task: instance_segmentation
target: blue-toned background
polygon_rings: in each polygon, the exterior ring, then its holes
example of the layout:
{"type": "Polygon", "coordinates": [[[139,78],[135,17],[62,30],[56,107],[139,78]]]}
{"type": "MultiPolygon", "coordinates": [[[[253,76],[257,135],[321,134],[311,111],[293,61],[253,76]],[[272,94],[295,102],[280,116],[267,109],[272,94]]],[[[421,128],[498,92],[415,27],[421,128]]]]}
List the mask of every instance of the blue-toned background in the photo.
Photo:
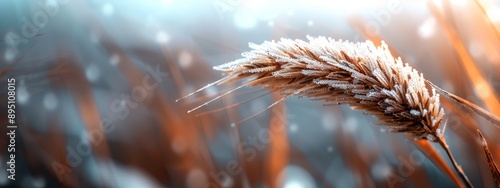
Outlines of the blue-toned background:
{"type": "MultiPolygon", "coordinates": [[[[387,42],[393,53],[423,73],[425,77],[441,87],[487,109],[498,116],[500,112],[499,96],[500,86],[500,36],[497,29],[500,23],[500,5],[497,1],[449,0],[420,1],[400,0],[377,1],[361,0],[348,1],[292,0],[203,0],[131,0],[125,1],[87,0],[49,0],[29,1],[1,0],[0,5],[0,49],[1,104],[6,104],[7,78],[16,78],[17,129],[16,140],[16,181],[9,180],[6,162],[10,159],[6,147],[0,147],[0,187],[131,187],[275,187],[298,188],[325,187],[453,187],[454,183],[403,135],[383,132],[380,126],[371,126],[378,121],[346,106],[322,106],[321,102],[292,98],[237,126],[231,124],[257,113],[281,97],[278,93],[260,96],[266,92],[253,92],[260,88],[244,88],[192,113],[187,111],[238,85],[212,87],[176,104],[176,99],[223,77],[211,67],[237,59],[249,49],[248,44],[283,38],[306,40],[306,36],[324,36],[357,42],[371,40],[378,45],[382,39],[387,42]],[[255,98],[228,110],[199,114],[255,98]]],[[[500,155],[499,129],[463,108],[442,98],[448,124],[446,137],[453,153],[476,187],[491,187],[495,185],[475,130],[479,129],[484,133],[495,158],[500,155]]],[[[8,132],[6,115],[1,115],[2,135],[8,132]]],[[[10,138],[2,136],[0,146],[7,146],[10,138]]]]}

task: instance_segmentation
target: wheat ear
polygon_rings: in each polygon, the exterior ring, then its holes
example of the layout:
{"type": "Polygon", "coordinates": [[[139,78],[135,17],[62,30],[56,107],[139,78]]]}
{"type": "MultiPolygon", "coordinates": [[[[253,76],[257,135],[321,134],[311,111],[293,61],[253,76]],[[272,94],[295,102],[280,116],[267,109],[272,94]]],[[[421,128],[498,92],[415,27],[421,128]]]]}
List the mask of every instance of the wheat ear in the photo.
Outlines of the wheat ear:
{"type": "MultiPolygon", "coordinates": [[[[321,100],[326,101],[326,105],[348,104],[354,109],[363,111],[376,117],[380,120],[380,125],[385,125],[390,132],[401,132],[415,139],[426,139],[438,143],[447,153],[455,168],[459,173],[463,181],[472,186],[467,178],[452,156],[439,128],[441,124],[444,113],[439,101],[439,96],[433,88],[431,92],[427,90],[424,76],[407,64],[403,63],[400,58],[394,59],[384,41],[380,47],[376,47],[372,42],[356,43],[337,41],[330,38],[321,37],[315,38],[308,36],[309,41],[282,39],[278,41],[267,41],[260,45],[250,43],[251,51],[242,53],[243,58],[238,60],[214,67],[215,70],[224,71],[227,75],[218,84],[248,79],[244,85],[261,86],[272,91],[282,92],[287,97],[292,95],[309,97],[314,100],[321,100]]],[[[206,105],[212,100],[195,108],[194,110],[206,105]]]]}
{"type": "Polygon", "coordinates": [[[270,90],[298,96],[306,96],[316,100],[325,100],[327,105],[348,104],[354,109],[361,110],[377,117],[382,125],[387,125],[390,132],[402,132],[418,139],[422,138],[437,141],[437,133],[444,114],[439,102],[439,95],[435,93],[433,89],[431,94],[426,88],[425,80],[421,74],[411,67],[392,57],[385,43],[380,47],[375,47],[372,42],[356,43],[337,41],[321,37],[317,38],[308,37],[309,41],[283,39],[277,42],[265,42],[261,45],[249,44],[253,50],[242,54],[244,58],[229,63],[214,67],[214,69],[226,72],[228,75],[222,83],[250,78],[253,86],[261,85],[270,90]]]}

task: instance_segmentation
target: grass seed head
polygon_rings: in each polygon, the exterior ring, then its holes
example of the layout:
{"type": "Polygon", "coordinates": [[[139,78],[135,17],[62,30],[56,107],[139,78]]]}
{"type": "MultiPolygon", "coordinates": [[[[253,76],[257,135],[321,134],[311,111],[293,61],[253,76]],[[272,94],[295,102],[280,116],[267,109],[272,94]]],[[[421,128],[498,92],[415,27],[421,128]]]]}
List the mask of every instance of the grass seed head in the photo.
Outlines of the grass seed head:
{"type": "Polygon", "coordinates": [[[439,96],[433,89],[431,93],[427,90],[424,77],[407,64],[403,63],[400,58],[394,58],[383,41],[381,46],[377,47],[371,42],[354,43],[345,41],[338,41],[328,38],[320,37],[316,38],[308,37],[309,41],[282,39],[278,41],[267,41],[260,45],[250,44],[252,50],[242,54],[243,58],[213,68],[229,74],[218,84],[244,80],[248,84],[254,86],[261,86],[272,91],[282,92],[286,95],[305,96],[315,100],[326,101],[325,105],[331,105],[348,104],[354,109],[363,111],[376,117],[380,120],[379,124],[387,126],[390,132],[403,132],[415,138],[434,140],[436,136],[444,114],[439,101],[439,96]]]}

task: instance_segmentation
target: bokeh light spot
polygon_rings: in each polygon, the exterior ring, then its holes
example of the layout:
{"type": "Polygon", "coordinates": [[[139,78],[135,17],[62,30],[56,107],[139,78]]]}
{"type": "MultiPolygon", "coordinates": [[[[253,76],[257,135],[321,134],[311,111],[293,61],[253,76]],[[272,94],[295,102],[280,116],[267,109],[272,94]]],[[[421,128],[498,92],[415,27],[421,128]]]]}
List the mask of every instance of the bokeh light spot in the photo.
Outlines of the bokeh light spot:
{"type": "Polygon", "coordinates": [[[43,103],[44,107],[48,110],[54,110],[58,105],[58,100],[54,94],[52,93],[48,93],[44,96],[43,103]]]}

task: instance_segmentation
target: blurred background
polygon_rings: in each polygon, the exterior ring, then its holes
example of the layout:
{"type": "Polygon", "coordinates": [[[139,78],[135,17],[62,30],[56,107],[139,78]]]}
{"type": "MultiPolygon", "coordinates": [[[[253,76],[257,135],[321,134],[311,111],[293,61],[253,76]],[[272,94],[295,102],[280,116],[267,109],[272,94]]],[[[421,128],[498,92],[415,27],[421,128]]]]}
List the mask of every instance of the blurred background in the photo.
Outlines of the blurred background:
{"type": "MultiPolygon", "coordinates": [[[[257,113],[282,97],[277,94],[246,87],[192,113],[187,111],[237,86],[213,86],[178,103],[174,100],[223,77],[213,66],[240,58],[242,52],[249,50],[248,44],[283,38],[306,40],[306,36],[323,36],[356,42],[370,40],[379,45],[382,39],[388,43],[394,56],[399,56],[437,85],[478,105],[499,116],[500,68],[500,2],[491,0],[435,0],[431,1],[391,0],[381,1],[359,0],[348,1],[292,0],[141,0],[47,0],[29,1],[1,0],[0,5],[0,48],[1,106],[7,103],[7,78],[16,78],[16,181],[8,179],[7,163],[9,159],[6,108],[2,108],[0,150],[0,187],[40,188],[45,187],[278,187],[295,188],[334,187],[456,187],[455,183],[414,142],[403,135],[383,132],[382,127],[373,125],[378,120],[345,106],[322,106],[321,102],[292,98],[236,126],[231,124],[257,113]]],[[[476,187],[495,187],[494,181],[475,130],[480,129],[484,134],[496,161],[500,163],[500,130],[457,104],[442,98],[448,126],[445,136],[455,157],[476,187]]],[[[446,153],[438,149],[438,156],[446,153]]]]}

